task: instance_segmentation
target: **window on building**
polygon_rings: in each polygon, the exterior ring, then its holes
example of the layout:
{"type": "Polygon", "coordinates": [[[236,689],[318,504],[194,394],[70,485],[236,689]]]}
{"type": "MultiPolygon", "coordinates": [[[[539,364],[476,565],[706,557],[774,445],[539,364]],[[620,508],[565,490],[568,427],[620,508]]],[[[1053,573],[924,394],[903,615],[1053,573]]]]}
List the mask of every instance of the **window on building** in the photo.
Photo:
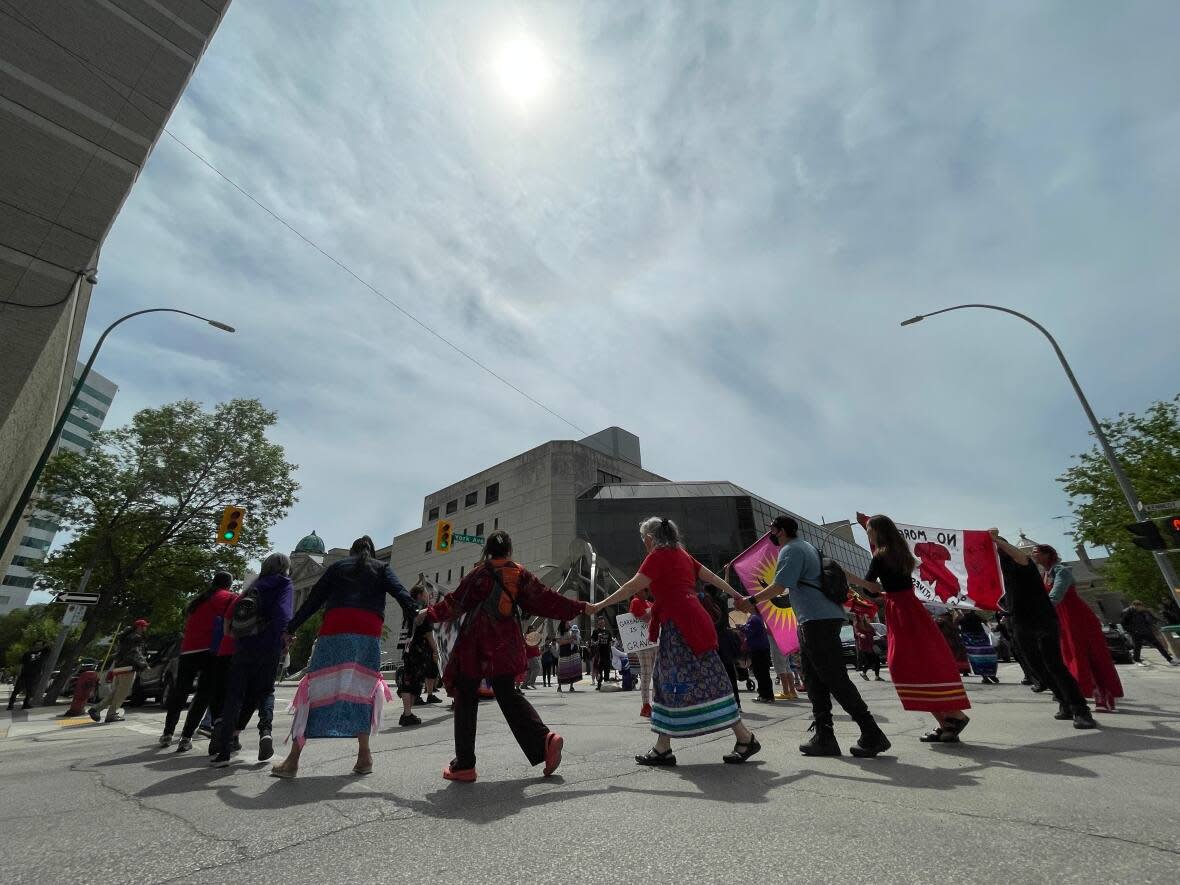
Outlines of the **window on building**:
{"type": "Polygon", "coordinates": [[[449,501],[445,506],[445,511],[448,516],[456,512],[458,508],[458,502],[456,498],[455,500],[449,501]]]}
{"type": "Polygon", "coordinates": [[[11,560],[11,564],[16,566],[27,567],[38,564],[43,560],[37,558],[14,555],[11,560]]]}
{"type": "Polygon", "coordinates": [[[448,568],[447,577],[447,583],[449,584],[451,581],[452,570],[448,568]]]}
{"type": "Polygon", "coordinates": [[[93,399],[107,405],[112,405],[112,399],[109,397],[101,393],[89,385],[84,383],[82,387],[82,391],[93,399]]]}
{"type": "Polygon", "coordinates": [[[8,586],[13,586],[31,589],[34,585],[34,577],[22,577],[10,575],[4,577],[2,584],[8,586]]]}
{"type": "Polygon", "coordinates": [[[483,536],[484,530],[484,523],[480,523],[476,525],[475,536],[483,536]]]}
{"type": "Polygon", "coordinates": [[[431,507],[428,513],[428,521],[436,521],[439,517],[439,507],[431,507]]]}
{"type": "Polygon", "coordinates": [[[427,540],[425,543],[425,547],[424,552],[426,553],[430,553],[432,549],[432,540],[427,540]]]}
{"type": "Polygon", "coordinates": [[[50,541],[28,536],[21,539],[20,546],[32,549],[47,550],[51,545],[50,541]]]}
{"type": "Polygon", "coordinates": [[[82,437],[63,429],[60,434],[60,437],[81,447],[88,450],[92,447],[92,442],[88,439],[82,437]]]}
{"type": "Polygon", "coordinates": [[[29,527],[35,529],[52,532],[56,532],[59,528],[59,524],[54,521],[50,520],[35,518],[30,518],[28,522],[29,527]]]}
{"type": "Polygon", "coordinates": [[[497,502],[499,498],[499,483],[495,483],[488,486],[485,491],[485,505],[488,505],[497,502]]]}
{"type": "Polygon", "coordinates": [[[498,518],[494,518],[494,529],[492,530],[498,530],[498,518]]]}
{"type": "Polygon", "coordinates": [[[464,507],[471,507],[477,505],[478,501],[478,491],[474,491],[466,494],[464,502],[464,507]]]}
{"type": "Polygon", "coordinates": [[[597,481],[599,485],[617,484],[622,482],[621,477],[602,470],[597,470],[597,481]]]}
{"type": "Polygon", "coordinates": [[[460,570],[460,577],[461,581],[464,576],[465,567],[461,567],[460,570]]]}
{"type": "Polygon", "coordinates": [[[434,580],[437,584],[439,580],[439,573],[436,572],[434,580]]]}

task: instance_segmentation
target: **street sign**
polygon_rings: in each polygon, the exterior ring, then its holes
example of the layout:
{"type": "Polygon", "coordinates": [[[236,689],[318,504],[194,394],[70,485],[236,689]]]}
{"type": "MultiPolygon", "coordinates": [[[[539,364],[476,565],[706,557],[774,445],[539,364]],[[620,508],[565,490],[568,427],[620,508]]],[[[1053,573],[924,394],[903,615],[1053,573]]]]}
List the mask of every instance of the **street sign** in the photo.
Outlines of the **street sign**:
{"type": "Polygon", "coordinates": [[[82,622],[86,611],[86,605],[70,604],[67,609],[60,624],[64,627],[73,627],[82,622]]]}
{"type": "Polygon", "coordinates": [[[71,592],[59,593],[54,602],[81,606],[94,605],[98,603],[99,599],[99,595],[95,594],[71,592]]]}
{"type": "Polygon", "coordinates": [[[453,536],[453,540],[457,542],[462,542],[483,545],[486,539],[482,536],[471,535],[456,533],[453,536]]]}
{"type": "Polygon", "coordinates": [[[1148,512],[1156,512],[1172,510],[1180,510],[1180,500],[1167,502],[1164,503],[1144,506],[1144,510],[1148,512]]]}

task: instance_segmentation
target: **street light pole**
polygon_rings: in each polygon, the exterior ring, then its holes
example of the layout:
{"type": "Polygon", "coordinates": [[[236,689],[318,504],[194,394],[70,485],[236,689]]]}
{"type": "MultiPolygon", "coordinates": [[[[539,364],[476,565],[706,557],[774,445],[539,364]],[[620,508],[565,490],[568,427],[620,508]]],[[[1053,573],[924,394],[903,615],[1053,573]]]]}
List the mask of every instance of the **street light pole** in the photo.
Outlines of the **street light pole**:
{"type": "Polygon", "coordinates": [[[102,333],[78,378],[66,403],[19,498],[16,502],[0,537],[0,556],[4,553],[23,516],[23,511],[31,499],[44,468],[51,456],[69,415],[81,391],[85,381],[107,336],[118,326],[129,319],[149,313],[164,312],[176,313],[198,319],[221,330],[233,333],[236,329],[226,324],[182,310],[169,308],[154,308],[132,312],[111,323],[102,333]]]}
{"type": "MultiPolygon", "coordinates": [[[[918,323],[926,318],[953,311],[972,308],[994,310],[1014,316],[1032,325],[1049,341],[1090,423],[1094,434],[1112,471],[1136,522],[1143,519],[1144,508],[1129,479],[1117,458],[1104,431],[1094,413],[1058,343],[1044,326],[1026,315],[1012,309],[990,304],[964,304],[943,309],[922,315],[917,315],[900,323],[903,327],[918,323]]],[[[1154,556],[1158,567],[1170,591],[1176,599],[1180,602],[1180,581],[1165,554],[1155,552],[1154,556]]]]}

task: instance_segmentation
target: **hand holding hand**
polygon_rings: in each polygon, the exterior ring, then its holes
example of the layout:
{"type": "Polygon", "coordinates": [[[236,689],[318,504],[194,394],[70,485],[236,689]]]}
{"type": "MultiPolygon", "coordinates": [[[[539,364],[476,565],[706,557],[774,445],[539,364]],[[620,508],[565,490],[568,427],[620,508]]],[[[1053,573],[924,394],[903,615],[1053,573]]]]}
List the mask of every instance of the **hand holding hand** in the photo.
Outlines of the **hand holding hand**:
{"type": "Polygon", "coordinates": [[[599,604],[587,602],[584,605],[584,611],[587,616],[595,616],[599,610],[599,604]]]}

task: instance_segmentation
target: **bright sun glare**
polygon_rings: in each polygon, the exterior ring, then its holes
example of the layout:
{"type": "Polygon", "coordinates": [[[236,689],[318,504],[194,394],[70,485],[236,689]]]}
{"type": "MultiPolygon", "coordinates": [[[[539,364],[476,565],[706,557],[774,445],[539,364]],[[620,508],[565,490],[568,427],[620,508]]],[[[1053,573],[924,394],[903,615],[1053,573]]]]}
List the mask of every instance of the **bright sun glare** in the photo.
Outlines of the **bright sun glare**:
{"type": "Polygon", "coordinates": [[[544,90],[548,79],[548,66],[545,58],[537,46],[529,39],[521,37],[513,40],[504,46],[497,57],[495,66],[501,86],[509,97],[522,104],[530,103],[544,90]]]}

